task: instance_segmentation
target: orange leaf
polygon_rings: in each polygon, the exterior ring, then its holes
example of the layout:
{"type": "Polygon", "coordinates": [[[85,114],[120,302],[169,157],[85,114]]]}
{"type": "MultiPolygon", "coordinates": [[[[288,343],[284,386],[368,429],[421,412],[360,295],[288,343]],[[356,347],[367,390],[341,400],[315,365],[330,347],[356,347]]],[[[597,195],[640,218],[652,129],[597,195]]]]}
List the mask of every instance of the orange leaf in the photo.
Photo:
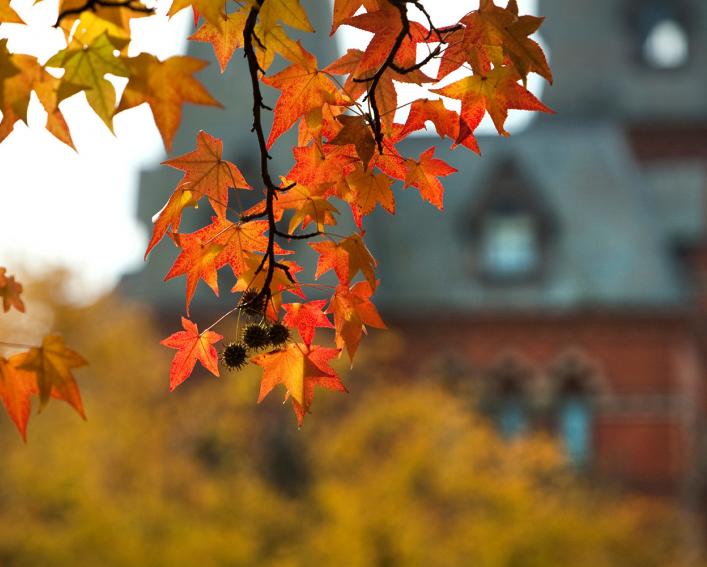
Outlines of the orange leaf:
{"type": "Polygon", "coordinates": [[[212,97],[200,82],[191,76],[207,66],[207,62],[188,56],[175,56],[162,61],[153,55],[141,52],[137,57],[124,59],[130,73],[130,78],[124,91],[116,113],[148,102],[167,150],[171,152],[172,142],[181,121],[181,108],[184,103],[189,103],[221,107],[220,103],[212,97]]]}
{"type": "Polygon", "coordinates": [[[439,136],[448,137],[455,141],[461,139],[461,144],[478,154],[480,150],[473,134],[469,131],[460,136],[460,122],[458,113],[445,107],[441,100],[418,99],[412,103],[407,121],[402,129],[398,134],[398,138],[403,138],[412,132],[426,128],[427,120],[433,123],[439,136]]]}
{"type": "Polygon", "coordinates": [[[55,334],[51,334],[44,337],[41,347],[31,349],[27,352],[16,355],[10,359],[10,363],[16,368],[35,373],[40,402],[40,411],[45,407],[51,395],[68,403],[85,419],[84,412],[79,389],[71,370],[80,367],[87,365],[86,360],[76,352],[66,347],[61,336],[55,334]]]}
{"type": "Polygon", "coordinates": [[[443,197],[444,189],[438,178],[440,176],[446,176],[458,171],[441,160],[434,158],[435,147],[431,147],[420,155],[419,161],[409,160],[406,161],[407,174],[405,180],[405,188],[412,186],[418,188],[422,197],[440,209],[443,209],[443,197]]]}
{"type": "Polygon", "coordinates": [[[316,60],[314,56],[300,48],[307,65],[295,64],[270,77],[262,77],[262,82],[282,91],[274,109],[273,125],[267,143],[269,149],[277,138],[289,129],[297,120],[305,115],[309,110],[320,107],[325,104],[336,104],[339,98],[337,94],[338,90],[335,85],[327,75],[317,69],[316,60]]]}
{"type": "Polygon", "coordinates": [[[22,285],[18,282],[16,282],[14,276],[10,276],[6,275],[6,268],[0,266],[0,297],[2,297],[3,311],[8,312],[12,306],[17,310],[21,312],[25,312],[25,307],[20,295],[22,291],[22,285]]]}
{"type": "Polygon", "coordinates": [[[373,293],[373,288],[367,281],[355,283],[350,289],[346,286],[338,286],[331,300],[328,312],[334,314],[334,324],[336,331],[336,342],[338,348],[346,348],[352,363],[362,336],[366,331],[366,325],[385,330],[386,326],[382,320],[375,306],[370,300],[373,293]]]}
{"type": "Polygon", "coordinates": [[[157,215],[154,225],[152,236],[145,253],[146,259],[152,249],[164,236],[170,226],[174,232],[179,229],[183,209],[188,206],[196,207],[203,194],[199,193],[195,193],[191,191],[188,184],[181,184],[175,190],[168,201],[163,208],[157,215]]]}
{"type": "MultiPolygon", "coordinates": [[[[182,250],[164,279],[166,281],[180,275],[186,275],[186,311],[189,315],[189,306],[195,292],[198,281],[202,279],[214,292],[218,296],[217,266],[216,259],[225,246],[218,241],[218,237],[228,228],[216,222],[192,233],[184,234],[173,234],[172,238],[182,250]]],[[[225,221],[229,227],[232,222],[225,221]]]]}
{"type": "Polygon", "coordinates": [[[191,152],[163,162],[163,164],[186,172],[181,183],[189,183],[189,191],[208,197],[211,206],[220,218],[225,218],[228,204],[228,189],[252,189],[236,166],[229,161],[222,159],[223,146],[222,141],[201,130],[197,136],[195,150],[191,152]]]}
{"type": "Polygon", "coordinates": [[[223,339],[222,335],[209,330],[199,333],[197,325],[188,319],[182,316],[182,323],[184,330],[175,333],[160,342],[161,344],[170,348],[177,349],[170,368],[170,391],[172,391],[190,376],[198,359],[204,368],[216,376],[219,376],[217,352],[213,345],[223,339]]]}
{"type": "Polygon", "coordinates": [[[517,73],[513,68],[505,67],[498,67],[484,75],[472,75],[439,89],[432,91],[447,97],[462,100],[461,117],[463,127],[468,127],[459,133],[461,139],[457,139],[457,143],[464,143],[463,136],[472,134],[487,111],[491,117],[499,133],[507,137],[508,133],[504,128],[509,109],[532,110],[553,113],[550,109],[541,102],[529,91],[518,83],[519,77],[517,73]]]}
{"type": "Polygon", "coordinates": [[[315,275],[316,279],[333,268],[341,284],[348,284],[358,271],[361,271],[372,287],[376,286],[375,272],[376,262],[358,234],[354,234],[337,243],[327,241],[309,244],[312,248],[320,254],[315,275]]]}
{"type": "Polygon", "coordinates": [[[300,426],[313,401],[315,386],[319,386],[332,390],[345,392],[346,389],[335,372],[329,365],[329,361],[338,356],[340,350],[315,346],[311,347],[297,343],[289,343],[285,348],[256,356],[251,359],[253,363],[262,367],[263,372],[258,400],[259,404],[279,383],[286,387],[286,399],[290,398],[300,426]]]}
{"type": "Polygon", "coordinates": [[[317,300],[306,303],[294,303],[282,305],[286,312],[283,322],[286,326],[297,329],[302,339],[306,345],[311,345],[315,332],[315,327],[334,328],[323,310],[326,300],[317,300]]]}
{"type": "Polygon", "coordinates": [[[226,17],[222,17],[219,21],[219,26],[207,20],[194,34],[189,37],[190,40],[211,43],[222,74],[224,72],[236,49],[243,47],[244,43],[243,33],[249,10],[243,9],[232,13],[226,17]]]}
{"type": "Polygon", "coordinates": [[[9,416],[15,424],[22,437],[26,442],[27,425],[29,420],[31,408],[31,396],[37,393],[37,384],[35,375],[31,372],[25,371],[18,368],[10,361],[0,357],[0,398],[9,416]]]}
{"type": "Polygon", "coordinates": [[[378,203],[391,214],[395,214],[395,199],[391,187],[393,180],[384,174],[365,171],[359,168],[348,175],[345,180],[350,192],[343,196],[351,206],[354,219],[358,227],[362,229],[362,217],[372,213],[378,203]]]}

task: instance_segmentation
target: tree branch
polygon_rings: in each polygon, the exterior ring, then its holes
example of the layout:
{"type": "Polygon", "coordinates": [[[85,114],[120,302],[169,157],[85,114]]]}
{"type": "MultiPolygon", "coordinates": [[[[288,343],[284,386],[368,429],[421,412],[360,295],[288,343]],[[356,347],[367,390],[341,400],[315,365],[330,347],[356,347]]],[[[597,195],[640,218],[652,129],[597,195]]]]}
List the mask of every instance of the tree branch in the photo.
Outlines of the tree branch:
{"type": "Polygon", "coordinates": [[[135,4],[136,0],[86,0],[85,4],[81,6],[66,9],[59,13],[57,20],[54,25],[55,28],[59,26],[62,20],[67,17],[74,15],[79,15],[85,11],[90,10],[95,12],[98,7],[115,8],[119,8],[123,7],[137,13],[149,14],[151,15],[155,13],[155,9],[147,7],[139,3],[135,4]]]}

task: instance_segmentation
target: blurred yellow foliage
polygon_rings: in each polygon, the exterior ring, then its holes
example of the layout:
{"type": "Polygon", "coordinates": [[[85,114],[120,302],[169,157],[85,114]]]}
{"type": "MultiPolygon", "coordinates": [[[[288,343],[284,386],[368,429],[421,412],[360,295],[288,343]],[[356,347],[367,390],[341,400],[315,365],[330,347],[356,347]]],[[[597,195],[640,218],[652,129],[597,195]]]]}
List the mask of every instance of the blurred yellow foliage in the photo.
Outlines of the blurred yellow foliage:
{"type": "Polygon", "coordinates": [[[301,432],[272,399],[257,407],[258,372],[252,369],[216,378],[204,374],[171,395],[166,391],[170,351],[156,347],[161,334],[144,310],[113,298],[84,309],[57,307],[55,324],[92,364],[79,375],[89,422],[82,422],[63,404],[54,404],[30,424],[30,445],[23,445],[7,419],[0,423],[0,564],[4,566],[253,566],[509,566],[638,567],[687,565],[682,516],[664,505],[640,499],[611,496],[576,479],[566,468],[561,453],[549,440],[535,438],[505,444],[466,404],[437,385],[357,373],[350,396],[319,394],[323,401],[301,432]]]}

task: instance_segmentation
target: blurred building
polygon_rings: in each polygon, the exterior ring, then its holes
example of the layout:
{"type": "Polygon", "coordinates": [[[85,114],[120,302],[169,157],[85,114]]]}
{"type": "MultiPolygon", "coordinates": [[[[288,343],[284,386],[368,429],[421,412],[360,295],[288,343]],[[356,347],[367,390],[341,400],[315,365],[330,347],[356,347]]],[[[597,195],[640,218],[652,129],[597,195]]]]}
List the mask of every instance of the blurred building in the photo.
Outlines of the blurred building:
{"type": "MultiPolygon", "coordinates": [[[[579,1],[541,0],[539,12],[548,18],[541,32],[550,51],[555,83],[542,98],[558,115],[537,117],[526,130],[507,139],[481,137],[482,159],[463,150],[436,152],[461,172],[445,179],[445,213],[424,204],[413,190],[400,192],[396,218],[379,211],[366,221],[367,240],[380,265],[381,286],[376,300],[389,322],[407,338],[403,363],[414,373],[436,372],[465,387],[510,439],[538,427],[559,436],[576,466],[621,483],[698,502],[703,491],[707,280],[706,199],[707,169],[707,4],[698,0],[621,0],[579,1]]],[[[223,78],[214,67],[204,79],[229,110],[189,109],[175,145],[176,155],[191,150],[199,127],[223,138],[229,156],[255,184],[257,178],[255,145],[248,127],[249,95],[244,62],[237,56],[223,78]]],[[[150,259],[144,272],[125,279],[123,291],[146,299],[158,308],[178,312],[184,301],[183,281],[161,282],[173,259],[164,244],[150,259]]],[[[178,172],[160,168],[143,173],[138,213],[147,226],[181,177],[178,172]]],[[[291,164],[292,136],[279,143],[272,170],[285,173],[291,164]]],[[[403,154],[419,155],[432,141],[421,136],[404,143],[403,154]]],[[[309,46],[326,62],[337,56],[334,42],[309,46]]],[[[326,11],[310,9],[317,29],[327,29],[326,11]]],[[[192,52],[211,59],[208,48],[194,45],[192,52]]],[[[214,301],[204,293],[204,309],[214,301]]]]}

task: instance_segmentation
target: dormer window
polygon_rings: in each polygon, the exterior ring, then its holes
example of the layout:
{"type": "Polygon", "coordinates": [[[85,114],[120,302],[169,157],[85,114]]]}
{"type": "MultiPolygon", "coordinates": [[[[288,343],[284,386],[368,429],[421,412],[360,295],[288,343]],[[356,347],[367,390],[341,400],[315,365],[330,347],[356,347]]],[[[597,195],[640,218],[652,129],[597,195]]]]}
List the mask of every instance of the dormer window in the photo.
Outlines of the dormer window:
{"type": "Polygon", "coordinates": [[[546,261],[549,242],[554,229],[551,217],[540,196],[520,173],[514,162],[506,161],[498,167],[486,189],[478,198],[471,211],[470,235],[472,240],[472,253],[473,271],[479,277],[493,283],[527,281],[541,276],[546,261]]]}
{"type": "Polygon", "coordinates": [[[482,265],[485,272],[502,277],[513,277],[527,275],[537,270],[540,258],[538,244],[536,220],[530,212],[521,210],[508,210],[498,209],[489,211],[483,220],[480,251],[482,265]]]}

